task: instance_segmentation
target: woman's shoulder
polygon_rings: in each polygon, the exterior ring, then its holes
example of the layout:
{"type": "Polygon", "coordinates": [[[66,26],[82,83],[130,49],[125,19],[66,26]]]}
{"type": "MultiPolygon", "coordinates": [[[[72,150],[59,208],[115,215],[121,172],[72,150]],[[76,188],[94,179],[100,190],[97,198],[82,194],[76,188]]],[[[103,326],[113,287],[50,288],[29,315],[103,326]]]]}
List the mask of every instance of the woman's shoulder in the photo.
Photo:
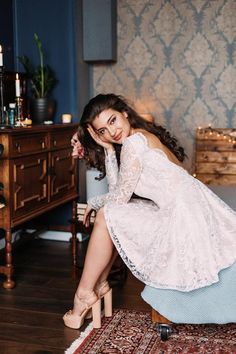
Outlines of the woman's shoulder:
{"type": "Polygon", "coordinates": [[[148,148],[147,141],[146,137],[140,132],[134,132],[134,133],[130,135],[124,140],[122,150],[124,150],[128,151],[128,150],[141,154],[148,148]]]}
{"type": "Polygon", "coordinates": [[[147,139],[143,132],[144,131],[135,131],[134,133],[130,135],[126,138],[124,143],[127,144],[134,144],[143,145],[143,146],[147,145],[147,139]]]}
{"type": "Polygon", "coordinates": [[[152,148],[162,148],[162,144],[156,135],[152,134],[152,133],[142,129],[136,129],[133,134],[128,137],[127,139],[132,142],[135,143],[141,144],[147,147],[152,148]]]}
{"type": "Polygon", "coordinates": [[[157,137],[153,134],[147,131],[139,129],[136,129],[133,133],[126,138],[123,144],[124,148],[129,150],[130,149],[141,155],[145,152],[153,148],[161,148],[161,143],[157,137]]]}

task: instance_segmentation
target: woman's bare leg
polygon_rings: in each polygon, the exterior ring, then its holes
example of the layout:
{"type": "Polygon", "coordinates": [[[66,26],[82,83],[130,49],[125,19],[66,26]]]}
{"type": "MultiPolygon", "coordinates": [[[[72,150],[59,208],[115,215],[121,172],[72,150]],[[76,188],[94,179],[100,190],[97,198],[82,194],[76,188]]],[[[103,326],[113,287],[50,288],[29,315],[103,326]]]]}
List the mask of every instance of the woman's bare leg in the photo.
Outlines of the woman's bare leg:
{"type": "MultiPolygon", "coordinates": [[[[112,260],[114,247],[107,228],[104,216],[103,207],[97,213],[92,233],[90,239],[87,251],[83,270],[81,278],[76,293],[77,297],[84,298],[90,294],[91,294],[95,287],[102,274],[106,275],[108,270],[109,266],[111,267],[111,262],[112,260]]],[[[80,302],[76,303],[76,296],[75,300],[73,312],[81,313],[82,308],[80,302]]]]}
{"type": "Polygon", "coordinates": [[[102,273],[97,282],[97,285],[95,286],[99,286],[99,284],[103,283],[107,278],[110,272],[112,266],[114,262],[118,255],[118,253],[114,246],[113,247],[113,253],[110,261],[107,266],[102,273]]]}

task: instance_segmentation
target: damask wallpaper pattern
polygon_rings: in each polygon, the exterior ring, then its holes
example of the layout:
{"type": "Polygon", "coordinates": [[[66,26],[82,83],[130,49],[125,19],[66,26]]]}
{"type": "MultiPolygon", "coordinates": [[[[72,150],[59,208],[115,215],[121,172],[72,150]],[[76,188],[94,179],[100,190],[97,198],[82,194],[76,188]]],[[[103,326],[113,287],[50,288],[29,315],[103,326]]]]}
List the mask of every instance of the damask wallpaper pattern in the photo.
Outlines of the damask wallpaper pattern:
{"type": "Polygon", "coordinates": [[[118,59],[116,63],[104,65],[98,64],[93,66],[93,94],[112,92],[123,95],[130,99],[141,113],[151,113],[157,122],[163,125],[177,137],[185,148],[188,155],[186,166],[189,170],[193,170],[195,129],[199,126],[207,126],[210,122],[213,127],[236,127],[236,0],[117,0],[118,8],[118,59]]]}

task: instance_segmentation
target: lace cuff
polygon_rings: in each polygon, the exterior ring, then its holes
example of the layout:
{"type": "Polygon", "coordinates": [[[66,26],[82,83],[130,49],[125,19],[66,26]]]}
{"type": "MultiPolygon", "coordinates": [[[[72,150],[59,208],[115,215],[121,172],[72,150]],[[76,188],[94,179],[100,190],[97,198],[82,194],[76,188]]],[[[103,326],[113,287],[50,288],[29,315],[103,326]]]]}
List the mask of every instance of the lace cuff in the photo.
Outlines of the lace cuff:
{"type": "Polygon", "coordinates": [[[98,210],[102,207],[104,206],[105,202],[105,200],[106,194],[102,195],[101,195],[90,198],[87,202],[87,204],[93,208],[93,209],[97,211],[98,210]]]}

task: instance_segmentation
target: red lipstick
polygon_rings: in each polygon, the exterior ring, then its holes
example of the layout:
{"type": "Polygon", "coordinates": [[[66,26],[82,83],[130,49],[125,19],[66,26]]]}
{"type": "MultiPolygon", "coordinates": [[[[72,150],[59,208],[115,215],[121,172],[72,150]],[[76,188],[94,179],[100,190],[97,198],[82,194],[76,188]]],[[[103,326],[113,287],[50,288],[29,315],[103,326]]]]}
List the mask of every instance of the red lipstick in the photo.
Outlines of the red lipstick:
{"type": "Polygon", "coordinates": [[[122,133],[119,134],[115,137],[112,139],[116,141],[120,140],[122,133]]]}

